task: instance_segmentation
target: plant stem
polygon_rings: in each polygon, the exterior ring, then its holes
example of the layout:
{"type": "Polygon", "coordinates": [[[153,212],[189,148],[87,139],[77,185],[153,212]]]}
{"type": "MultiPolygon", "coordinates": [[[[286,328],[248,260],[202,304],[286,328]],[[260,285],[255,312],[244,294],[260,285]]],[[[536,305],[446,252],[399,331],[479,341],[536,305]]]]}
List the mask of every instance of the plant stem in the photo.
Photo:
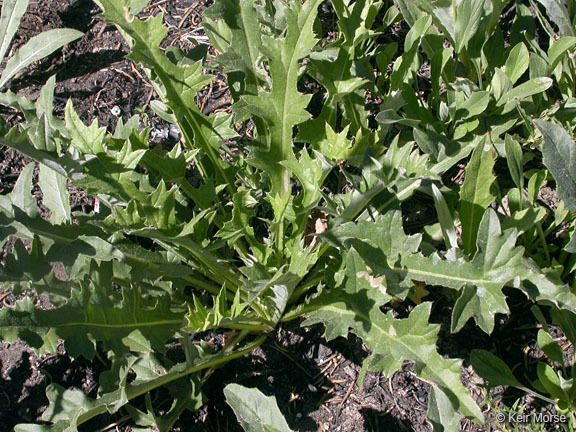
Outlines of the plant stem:
{"type": "Polygon", "coordinates": [[[536,225],[536,227],[539,237],[541,243],[543,248],[546,259],[547,265],[550,266],[551,264],[551,260],[550,255],[542,227],[541,223],[539,221],[536,225]]]}
{"type": "MultiPolygon", "coordinates": [[[[224,350],[223,352],[209,358],[181,371],[170,372],[152,380],[143,383],[128,385],[125,390],[126,398],[128,401],[140,396],[190,374],[225,363],[242,356],[250,352],[262,344],[267,336],[262,336],[255,341],[240,350],[231,352],[224,350]]],[[[77,426],[84,423],[97,416],[104,413],[108,410],[108,404],[102,403],[92,409],[90,409],[79,417],[77,421],[77,426]]]]}

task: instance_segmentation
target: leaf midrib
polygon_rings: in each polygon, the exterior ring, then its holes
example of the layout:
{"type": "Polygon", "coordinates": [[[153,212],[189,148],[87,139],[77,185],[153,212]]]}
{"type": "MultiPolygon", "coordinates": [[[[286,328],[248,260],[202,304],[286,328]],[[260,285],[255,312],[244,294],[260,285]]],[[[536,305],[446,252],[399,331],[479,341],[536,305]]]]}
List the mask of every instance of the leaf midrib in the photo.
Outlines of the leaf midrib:
{"type": "MultiPolygon", "coordinates": [[[[291,146],[292,124],[288,128],[287,115],[287,109],[289,98],[293,95],[289,92],[285,90],[281,117],[282,123],[282,159],[285,160],[289,152],[287,150],[291,146]]],[[[299,59],[295,54],[297,46],[298,46],[302,36],[305,32],[301,31],[293,48],[287,70],[287,88],[292,81],[297,82],[298,63],[299,59]]],[[[310,9],[309,13],[302,28],[306,28],[308,25],[311,17],[315,18],[315,13],[319,0],[313,0],[314,4],[310,9]]],[[[282,168],[283,173],[286,168],[282,168]]]]}
{"type": "MultiPolygon", "coordinates": [[[[75,327],[109,328],[113,329],[128,328],[140,328],[144,327],[167,326],[180,325],[184,321],[180,319],[178,320],[164,320],[141,323],[113,324],[78,322],[69,322],[52,326],[45,325],[43,326],[37,326],[37,328],[43,328],[48,327],[56,329],[60,328],[75,327]]],[[[11,328],[18,329],[30,329],[30,325],[10,325],[11,328]]]]}

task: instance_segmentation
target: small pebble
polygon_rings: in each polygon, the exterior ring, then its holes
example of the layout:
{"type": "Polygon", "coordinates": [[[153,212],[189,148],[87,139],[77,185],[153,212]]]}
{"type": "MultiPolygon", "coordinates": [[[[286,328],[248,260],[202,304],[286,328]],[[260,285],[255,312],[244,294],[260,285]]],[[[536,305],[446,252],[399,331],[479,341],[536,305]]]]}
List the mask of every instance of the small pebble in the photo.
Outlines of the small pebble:
{"type": "Polygon", "coordinates": [[[169,137],[174,141],[178,141],[180,140],[180,136],[181,134],[179,129],[178,126],[174,125],[170,124],[172,125],[169,125],[169,137]]]}

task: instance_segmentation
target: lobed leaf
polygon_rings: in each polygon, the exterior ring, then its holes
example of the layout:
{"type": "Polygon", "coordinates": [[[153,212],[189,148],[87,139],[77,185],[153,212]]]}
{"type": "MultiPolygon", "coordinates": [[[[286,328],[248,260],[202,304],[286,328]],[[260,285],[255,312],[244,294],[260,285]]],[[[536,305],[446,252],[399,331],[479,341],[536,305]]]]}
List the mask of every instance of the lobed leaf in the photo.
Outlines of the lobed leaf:
{"type": "Polygon", "coordinates": [[[360,336],[373,353],[366,361],[368,370],[381,372],[388,377],[401,368],[405,360],[415,361],[414,368],[419,377],[430,381],[450,402],[454,409],[481,422],[483,417],[480,410],[460,382],[460,374],[461,362],[453,359],[445,359],[436,352],[437,337],[439,329],[438,325],[428,323],[431,303],[424,303],[415,307],[407,319],[395,319],[391,311],[384,315],[374,303],[357,301],[353,303],[332,302],[307,315],[306,325],[322,322],[327,326],[327,338],[340,335],[333,331],[335,326],[344,332],[343,337],[349,330],[342,324],[347,322],[352,332],[360,336]]]}
{"type": "Polygon", "coordinates": [[[156,303],[143,299],[137,287],[123,289],[123,300],[116,306],[106,296],[98,295],[98,290],[85,284],[81,291],[74,291],[69,301],[59,308],[50,310],[37,310],[30,299],[26,298],[18,302],[14,310],[0,309],[0,338],[10,342],[19,338],[25,341],[39,353],[56,352],[58,339],[65,340],[67,351],[73,358],[81,355],[89,359],[93,358],[96,341],[102,341],[106,347],[119,355],[134,347],[129,338],[121,344],[121,340],[138,331],[148,340],[155,349],[163,351],[165,341],[173,337],[183,324],[184,312],[173,312],[170,303],[166,298],[160,298],[156,303]]]}

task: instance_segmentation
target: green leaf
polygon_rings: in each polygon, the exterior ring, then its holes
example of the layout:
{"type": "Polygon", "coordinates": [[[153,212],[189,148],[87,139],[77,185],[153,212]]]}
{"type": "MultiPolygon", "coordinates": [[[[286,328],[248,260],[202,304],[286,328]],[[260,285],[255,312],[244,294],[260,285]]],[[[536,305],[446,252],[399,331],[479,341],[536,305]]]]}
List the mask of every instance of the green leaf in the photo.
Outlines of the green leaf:
{"type": "Polygon", "coordinates": [[[503,70],[510,80],[511,84],[515,84],[518,79],[525,73],[529,66],[529,52],[524,43],[519,43],[512,48],[506,60],[503,70]]]}
{"type": "Polygon", "coordinates": [[[433,183],[432,189],[436,210],[446,245],[448,250],[458,247],[456,232],[454,224],[454,220],[445,199],[439,189],[433,183]]]}
{"type": "Polygon", "coordinates": [[[324,163],[318,156],[312,159],[305,148],[301,153],[299,161],[293,160],[283,162],[282,164],[293,172],[299,180],[303,188],[302,208],[310,208],[316,205],[321,197],[320,192],[325,175],[324,175],[327,170],[324,163]]]}
{"type": "MultiPolygon", "coordinates": [[[[140,201],[146,201],[145,195],[140,189],[137,179],[145,180],[134,170],[148,150],[133,147],[139,147],[141,143],[126,139],[120,149],[112,150],[107,148],[97,139],[83,148],[87,153],[82,168],[84,176],[77,176],[73,184],[84,189],[88,195],[109,194],[128,202],[134,198],[140,201]],[[97,157],[91,157],[92,153],[97,157]]],[[[92,131],[99,138],[99,132],[91,126],[92,131]]]]}
{"type": "Polygon", "coordinates": [[[106,152],[103,146],[103,141],[106,133],[105,128],[98,127],[98,122],[96,118],[89,127],[85,126],[74,109],[72,102],[69,98],[65,109],[66,121],[66,126],[71,138],[71,144],[80,151],[85,154],[95,155],[106,152]]]}
{"type": "Polygon", "coordinates": [[[93,356],[96,341],[102,341],[107,348],[121,354],[134,346],[130,338],[134,331],[142,333],[155,349],[163,351],[165,341],[174,335],[182,326],[185,312],[174,312],[170,310],[170,301],[165,298],[160,298],[156,301],[148,301],[142,298],[137,287],[124,288],[122,301],[117,307],[106,297],[98,294],[94,287],[84,286],[82,291],[74,291],[70,300],[62,307],[50,310],[37,310],[30,299],[26,298],[17,303],[14,310],[0,309],[0,337],[8,342],[20,338],[26,341],[37,353],[56,352],[58,339],[64,339],[69,354],[73,357],[81,355],[90,360],[93,356]],[[124,338],[126,345],[120,342],[124,338]]]}
{"type": "Polygon", "coordinates": [[[453,265],[459,268],[453,273],[460,274],[472,274],[480,269],[481,278],[474,282],[466,285],[455,305],[453,310],[451,330],[455,332],[461,329],[469,318],[473,317],[478,325],[488,333],[491,333],[494,326],[494,318],[496,313],[507,313],[508,309],[502,289],[504,285],[522,276],[523,269],[522,260],[523,249],[515,246],[517,234],[516,230],[501,232],[498,218],[495,212],[489,208],[483,217],[478,229],[477,247],[478,251],[469,265],[464,265],[458,262],[453,265]]]}
{"type": "Polygon", "coordinates": [[[460,191],[460,200],[459,213],[462,226],[462,245],[465,252],[470,254],[475,252],[476,248],[476,239],[478,231],[478,227],[486,209],[494,200],[495,196],[492,191],[492,185],[496,179],[493,173],[494,161],[492,153],[492,147],[489,143],[487,137],[479,142],[473,152],[469,163],[466,168],[466,172],[464,182],[460,191]]]}
{"type": "Polygon", "coordinates": [[[256,206],[257,202],[251,194],[249,190],[241,186],[233,197],[233,201],[234,205],[230,219],[223,224],[222,229],[218,231],[217,236],[227,240],[230,244],[234,244],[240,237],[247,236],[249,242],[256,245],[257,241],[254,235],[254,230],[250,223],[251,218],[255,215],[254,207],[256,206]]]}
{"type": "MultiPolygon", "coordinates": [[[[375,272],[375,276],[382,275],[381,282],[388,293],[400,296],[405,295],[408,289],[413,286],[413,281],[425,282],[430,285],[439,285],[459,290],[465,287],[454,309],[452,321],[452,331],[458,331],[471,316],[488,334],[493,330],[495,313],[508,313],[505,296],[502,292],[502,287],[526,274],[526,268],[522,261],[523,249],[515,246],[517,233],[514,229],[501,233],[498,218],[493,210],[489,209],[480,223],[477,244],[477,252],[471,262],[462,258],[451,260],[442,259],[437,253],[426,257],[417,251],[420,241],[420,236],[406,236],[403,231],[400,212],[389,212],[377,218],[375,223],[361,222],[356,224],[348,223],[326,233],[324,238],[336,246],[354,247],[369,267],[375,272]]],[[[549,293],[542,295],[542,299],[551,298],[560,293],[551,288],[549,293]]],[[[561,298],[569,304],[573,303],[568,294],[564,293],[561,298]]],[[[540,294],[532,293],[530,297],[537,299],[540,294]]],[[[563,292],[564,288],[557,288],[563,292]]]]}
{"type": "MultiPolygon", "coordinates": [[[[187,379],[181,379],[171,383],[167,386],[173,399],[172,405],[169,410],[160,416],[156,415],[156,411],[159,407],[155,408],[149,395],[146,395],[146,402],[148,423],[142,426],[155,426],[158,432],[169,432],[174,424],[180,417],[185,410],[194,412],[201,408],[205,403],[205,399],[202,394],[200,388],[200,381],[196,373],[187,379]]],[[[130,410],[128,405],[127,408],[132,417],[136,409],[130,410]]]]}
{"type": "Polygon", "coordinates": [[[402,9],[403,14],[406,9],[419,9],[433,16],[434,22],[442,31],[446,37],[455,48],[456,53],[460,53],[464,49],[468,47],[469,43],[477,33],[483,21],[488,10],[485,0],[472,0],[457,2],[450,0],[442,0],[433,2],[429,0],[419,0],[415,2],[408,2],[402,9]]]}
{"type": "Polygon", "coordinates": [[[304,326],[322,321],[329,327],[342,325],[342,321],[349,323],[352,332],[360,336],[373,353],[366,361],[368,370],[380,371],[389,377],[400,368],[405,360],[415,361],[414,368],[418,376],[428,381],[447,397],[455,410],[482,422],[482,413],[460,381],[461,361],[443,358],[436,350],[437,336],[440,325],[428,323],[431,303],[424,303],[415,307],[407,319],[395,319],[392,312],[384,314],[372,302],[362,302],[358,300],[353,303],[333,302],[309,314],[304,326]]]}
{"type": "Polygon", "coordinates": [[[389,211],[383,215],[379,215],[374,222],[360,221],[356,223],[346,223],[338,227],[327,232],[323,237],[338,247],[342,244],[355,245],[357,240],[363,240],[383,251],[387,257],[392,261],[399,257],[406,256],[417,251],[419,245],[421,240],[421,234],[409,236],[405,234],[401,223],[402,219],[401,211],[389,211]]]}
{"type": "Polygon", "coordinates": [[[454,34],[456,45],[456,51],[459,53],[463,47],[467,47],[469,52],[474,51],[469,47],[469,43],[476,36],[487,13],[490,10],[488,4],[485,0],[470,0],[456,3],[456,13],[454,30],[454,34]]]}
{"type": "Polygon", "coordinates": [[[319,311],[307,314],[306,325],[320,322],[324,323],[326,331],[325,336],[328,341],[340,336],[346,337],[350,329],[361,323],[363,318],[353,311],[367,310],[372,307],[378,307],[389,302],[392,298],[387,292],[387,288],[383,277],[375,277],[370,274],[370,270],[355,249],[351,248],[345,256],[344,278],[340,287],[334,288],[328,292],[322,292],[322,295],[312,300],[309,305],[313,310],[319,305],[319,311]],[[322,318],[327,314],[331,316],[329,320],[322,318]]]}
{"type": "Polygon", "coordinates": [[[390,92],[400,89],[403,83],[410,77],[414,63],[417,58],[417,51],[424,35],[432,23],[432,19],[428,16],[423,16],[413,25],[406,36],[405,43],[405,52],[400,58],[395,61],[390,81],[390,92]]]}
{"type": "Polygon", "coordinates": [[[553,123],[540,120],[534,120],[534,123],[541,132],[543,139],[542,151],[543,155],[543,161],[556,181],[557,187],[558,195],[564,202],[568,210],[576,210],[576,144],[567,132],[561,127],[553,123]]]}
{"type": "Polygon", "coordinates": [[[70,197],[67,188],[67,179],[44,165],[40,164],[39,173],[39,178],[38,182],[43,194],[43,204],[51,211],[50,221],[54,224],[59,224],[71,221],[70,197]]]}
{"type": "Polygon", "coordinates": [[[34,163],[30,163],[25,166],[25,168],[21,171],[13,190],[10,195],[11,200],[13,205],[17,207],[30,217],[34,218],[38,215],[36,199],[32,194],[33,180],[33,173],[35,165],[34,163]]]}
{"type": "MultiPolygon", "coordinates": [[[[103,394],[97,399],[88,398],[82,391],[74,389],[67,389],[57,384],[48,385],[46,392],[50,404],[42,416],[42,420],[55,422],[53,426],[20,425],[16,427],[16,431],[70,432],[77,430],[78,426],[97,416],[106,412],[115,413],[129,401],[145,394],[159,387],[172,384],[199,371],[210,368],[247,354],[263,343],[265,337],[261,337],[252,343],[234,350],[224,350],[216,354],[210,355],[199,349],[187,356],[187,362],[178,364],[167,370],[149,355],[141,356],[126,356],[118,366],[119,376],[115,385],[117,389],[113,391],[103,394]],[[127,381],[130,369],[136,372],[136,378],[128,384],[127,381]]],[[[188,399],[187,406],[197,407],[192,400],[188,399]]],[[[191,395],[197,396],[197,390],[192,389],[191,395]]]]}
{"type": "Polygon", "coordinates": [[[561,383],[559,377],[554,369],[547,364],[543,362],[539,362],[537,366],[537,373],[539,382],[554,399],[559,400],[565,400],[565,395],[563,391],[562,392],[561,383]]]}
{"type": "Polygon", "coordinates": [[[512,372],[509,368],[500,358],[489,352],[484,350],[472,350],[470,361],[476,373],[489,382],[491,386],[497,386],[502,385],[506,386],[523,387],[514,376],[512,372]]]}
{"type": "Polygon", "coordinates": [[[47,56],[64,45],[73,41],[83,36],[83,33],[72,29],[52,29],[44,32],[32,38],[13,55],[8,61],[5,68],[0,77],[0,88],[4,85],[19,72],[34,62],[47,56]]]}
{"type": "Polygon", "coordinates": [[[367,84],[369,81],[364,78],[356,76],[357,72],[353,57],[350,52],[341,47],[336,57],[331,51],[327,49],[323,52],[315,53],[311,59],[311,75],[321,83],[326,89],[331,100],[337,101],[342,100],[348,95],[354,92],[367,84]]]}
{"type": "Polygon", "coordinates": [[[576,37],[570,36],[568,37],[563,37],[555,41],[550,47],[548,51],[549,66],[550,70],[554,70],[559,63],[567,52],[573,48],[576,44],[576,37]]]}
{"type": "MultiPolygon", "coordinates": [[[[257,95],[259,90],[259,84],[262,79],[256,68],[261,47],[261,36],[256,8],[252,2],[248,0],[235,1],[231,0],[218,1],[205,12],[205,17],[216,20],[222,20],[228,28],[230,32],[227,48],[217,59],[224,67],[224,72],[239,72],[243,75],[241,80],[232,75],[230,82],[231,91],[238,93],[234,82],[241,81],[243,94],[257,95]]],[[[218,36],[212,32],[208,31],[209,36],[213,39],[218,36]]]]}
{"type": "Polygon", "coordinates": [[[57,306],[70,296],[70,290],[78,287],[77,281],[70,280],[65,282],[56,278],[51,263],[43,252],[39,239],[35,238],[32,242],[29,253],[25,248],[21,241],[15,243],[12,254],[8,254],[5,258],[5,265],[0,268],[0,285],[13,290],[14,294],[18,294],[26,289],[33,287],[37,295],[49,294],[51,302],[57,306]]]}
{"type": "Polygon", "coordinates": [[[50,245],[50,249],[46,253],[47,259],[72,264],[81,256],[89,257],[96,260],[107,261],[115,259],[120,260],[124,258],[123,254],[105,240],[98,236],[103,234],[99,229],[92,226],[80,226],[71,224],[65,225],[54,225],[36,215],[30,216],[23,211],[15,204],[10,211],[7,220],[0,220],[0,225],[15,228],[13,235],[21,239],[33,240],[38,236],[44,243],[50,245]]]}
{"type": "Polygon", "coordinates": [[[436,174],[440,175],[444,173],[459,161],[467,157],[473,150],[477,142],[482,138],[475,137],[472,142],[456,143],[449,139],[445,136],[436,132],[433,128],[429,128],[425,132],[418,129],[413,130],[415,140],[420,148],[426,153],[430,154],[432,163],[430,167],[430,171],[436,174]]]}
{"type": "Polygon", "coordinates": [[[550,360],[560,363],[562,365],[564,365],[564,360],[563,351],[561,347],[554,341],[548,332],[543,330],[539,330],[537,337],[537,341],[538,345],[542,350],[546,354],[550,360]]]}
{"type": "Polygon", "coordinates": [[[567,317],[576,313],[576,298],[569,285],[561,282],[557,282],[548,277],[530,260],[524,260],[525,268],[522,273],[522,288],[531,300],[550,306],[555,306],[551,309],[564,309],[567,317]]]}
{"type": "Polygon", "coordinates": [[[537,78],[534,78],[519,85],[508,91],[503,92],[502,96],[498,99],[497,106],[501,106],[504,105],[504,113],[509,112],[514,106],[514,99],[522,100],[523,99],[536,94],[541,93],[551,87],[553,83],[553,79],[546,77],[541,77],[537,78]]]}
{"type": "Polygon", "coordinates": [[[505,230],[512,228],[514,228],[521,234],[530,230],[538,223],[544,220],[548,212],[542,207],[529,207],[519,211],[514,211],[511,216],[504,219],[502,223],[502,229],[505,230]]]}
{"type": "Polygon", "coordinates": [[[457,117],[462,120],[477,116],[483,113],[486,109],[490,100],[490,94],[486,91],[475,91],[470,97],[463,100],[456,105],[456,109],[457,117]]]}
{"type": "Polygon", "coordinates": [[[226,138],[220,135],[218,125],[222,120],[222,116],[204,116],[195,102],[196,93],[213,80],[211,76],[202,74],[202,62],[191,63],[185,56],[176,64],[160,47],[167,33],[167,28],[163,26],[163,18],[160,14],[146,21],[139,20],[128,11],[130,4],[127,0],[97,0],[96,3],[104,10],[103,17],[107,22],[117,25],[127,37],[131,45],[131,58],[149,70],[156,90],[165,104],[172,110],[185,141],[189,149],[202,149],[202,157],[198,157],[197,161],[206,182],[214,180],[217,185],[224,184],[232,195],[234,182],[230,176],[229,164],[219,157],[220,146],[226,138]]]}
{"type": "Polygon", "coordinates": [[[523,166],[523,156],[522,149],[519,143],[506,133],[505,140],[506,160],[512,179],[519,190],[522,190],[524,185],[523,166]]]}
{"type": "Polygon", "coordinates": [[[52,169],[60,175],[72,178],[77,178],[82,171],[81,165],[66,154],[59,157],[53,155],[45,151],[39,150],[37,149],[28,142],[25,135],[21,135],[16,137],[9,136],[3,137],[5,138],[0,137],[0,144],[11,148],[52,169]]]}
{"type": "Polygon", "coordinates": [[[2,7],[0,21],[0,62],[3,61],[13,38],[20,24],[22,17],[26,11],[29,4],[29,0],[4,0],[2,7]]]}
{"type": "Polygon", "coordinates": [[[297,88],[300,71],[300,61],[308,55],[317,42],[313,29],[320,0],[308,0],[302,5],[292,2],[282,5],[287,27],[284,38],[274,38],[266,35],[262,39],[262,50],[269,60],[270,77],[272,85],[271,91],[261,92],[258,96],[244,95],[241,99],[243,108],[266,123],[267,142],[262,143],[253,150],[251,164],[269,173],[272,185],[271,195],[284,195],[290,188],[288,170],[282,166],[281,162],[295,160],[292,145],[292,135],[294,126],[309,119],[311,115],[305,110],[312,96],[301,94],[297,88]]]}
{"type": "Polygon", "coordinates": [[[241,425],[246,432],[292,432],[282,414],[278,408],[275,397],[268,397],[263,394],[257,389],[250,389],[237,384],[228,384],[224,389],[226,401],[233,409],[241,425]]]}
{"type": "Polygon", "coordinates": [[[564,248],[564,250],[570,253],[576,253],[576,235],[572,234],[572,235],[569,241],[564,248]]]}
{"type": "Polygon", "coordinates": [[[454,408],[446,394],[438,390],[436,387],[432,386],[431,389],[428,403],[427,418],[432,424],[434,432],[457,431],[461,419],[457,412],[454,408]]]}
{"type": "Polygon", "coordinates": [[[235,329],[268,330],[272,327],[265,320],[249,312],[247,308],[248,303],[241,300],[241,290],[236,291],[232,304],[228,307],[228,293],[224,286],[221,290],[212,300],[213,307],[207,307],[198,297],[194,296],[193,299],[194,307],[189,305],[189,310],[185,318],[186,320],[184,330],[191,333],[203,332],[209,330],[215,330],[220,328],[235,329]]]}
{"type": "Polygon", "coordinates": [[[537,0],[541,5],[545,7],[546,13],[552,22],[558,26],[560,36],[575,36],[574,26],[571,21],[565,2],[558,0],[537,0]]]}
{"type": "Polygon", "coordinates": [[[130,0],[130,10],[132,14],[136,15],[140,13],[150,2],[150,0],[130,0]]]}
{"type": "Polygon", "coordinates": [[[423,14],[422,10],[418,7],[414,7],[413,2],[405,0],[399,0],[396,2],[401,12],[404,19],[412,27],[416,21],[421,18],[423,14]]]}

